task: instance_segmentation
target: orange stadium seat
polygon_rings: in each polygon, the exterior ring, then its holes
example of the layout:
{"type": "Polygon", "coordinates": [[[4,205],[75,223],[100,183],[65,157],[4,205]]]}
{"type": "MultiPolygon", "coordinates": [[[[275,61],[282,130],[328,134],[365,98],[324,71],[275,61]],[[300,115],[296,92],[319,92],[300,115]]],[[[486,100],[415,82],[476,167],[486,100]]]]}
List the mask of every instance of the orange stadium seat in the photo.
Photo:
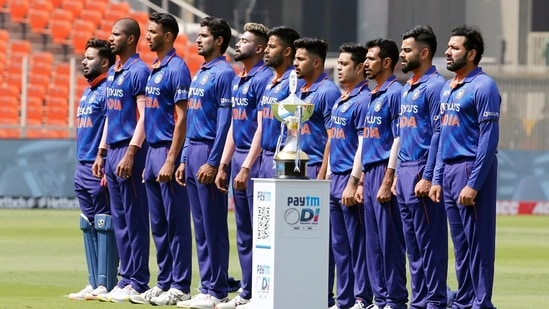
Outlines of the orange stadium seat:
{"type": "Polygon", "coordinates": [[[17,53],[28,54],[30,53],[32,49],[32,45],[30,41],[26,40],[22,40],[16,39],[17,40],[12,40],[10,43],[10,52],[13,53],[17,53]]]}
{"type": "MultiPolygon", "coordinates": [[[[17,101],[15,101],[16,106],[19,106],[18,100],[20,92],[15,88],[6,83],[2,83],[0,86],[0,92],[1,94],[0,99],[5,98],[13,98],[17,101]]],[[[1,105],[3,105],[8,103],[12,103],[12,101],[8,101],[7,103],[3,101],[1,105]]]]}
{"type": "Polygon", "coordinates": [[[196,54],[187,54],[185,60],[192,76],[196,75],[195,74],[198,70],[203,61],[203,57],[196,54]]]}
{"type": "Polygon", "coordinates": [[[62,9],[55,9],[52,14],[51,20],[49,26],[53,42],[60,44],[66,44],[67,40],[70,35],[72,27],[73,16],[72,12],[62,9]]]}
{"type": "MultiPolygon", "coordinates": [[[[45,87],[49,86],[50,82],[50,74],[34,73],[32,73],[28,75],[28,80],[26,81],[30,84],[35,85],[39,85],[45,87]]],[[[27,89],[29,88],[28,86],[27,89]]]]}
{"type": "Polygon", "coordinates": [[[47,27],[49,23],[51,9],[31,8],[29,12],[29,20],[31,31],[34,33],[47,33],[47,27]]]}
{"type": "Polygon", "coordinates": [[[35,52],[30,55],[30,70],[32,73],[43,74],[50,76],[53,70],[54,55],[50,52],[35,52]]]}
{"type": "MultiPolygon", "coordinates": [[[[141,27],[146,29],[149,21],[149,14],[145,11],[133,11],[130,15],[130,17],[136,20],[141,26],[141,27]]],[[[142,37],[144,34],[145,33],[142,33],[142,37]]]]}
{"type": "Polygon", "coordinates": [[[2,48],[2,50],[7,50],[8,43],[10,38],[10,34],[7,30],[1,29],[0,30],[0,48],[2,48]]]}
{"type": "Polygon", "coordinates": [[[11,20],[14,22],[20,23],[24,23],[30,8],[30,1],[28,0],[8,0],[8,5],[10,12],[11,20]]]}
{"type": "Polygon", "coordinates": [[[3,96],[0,99],[0,125],[19,125],[20,121],[19,109],[18,104],[17,98],[13,97],[3,96]]]}
{"type": "Polygon", "coordinates": [[[91,7],[93,8],[87,8],[83,10],[80,16],[80,20],[87,21],[93,23],[94,27],[95,28],[99,27],[101,21],[103,17],[103,12],[105,11],[95,8],[91,7]]]}
{"type": "Polygon", "coordinates": [[[60,75],[70,75],[71,71],[71,66],[69,62],[59,62],[55,65],[55,69],[54,72],[55,76],[60,75]]]}
{"type": "Polygon", "coordinates": [[[101,12],[106,12],[108,4],[111,1],[109,0],[84,0],[84,11],[88,9],[98,10],[101,12]]]}
{"type": "Polygon", "coordinates": [[[74,18],[78,18],[83,10],[84,8],[84,1],[82,0],[63,0],[61,3],[61,8],[67,10],[71,12],[74,18]]]}
{"type": "Polygon", "coordinates": [[[47,87],[42,84],[38,84],[34,83],[31,80],[27,86],[27,95],[28,97],[32,97],[41,98],[43,101],[46,97],[47,89],[47,87]]]}
{"type": "Polygon", "coordinates": [[[50,98],[54,97],[61,98],[65,99],[65,100],[69,98],[69,85],[63,86],[65,85],[60,85],[52,84],[48,90],[47,96],[50,98]]]}
{"type": "Polygon", "coordinates": [[[92,37],[96,27],[91,21],[82,20],[77,18],[74,23],[72,32],[71,37],[73,49],[75,54],[82,56],[85,52],[86,46],[87,41],[92,37]]]}
{"type": "Polygon", "coordinates": [[[0,77],[3,76],[4,71],[7,66],[7,55],[4,50],[0,50],[0,77]]]}
{"type": "Polygon", "coordinates": [[[107,30],[101,28],[97,28],[94,33],[94,37],[99,39],[108,40],[110,36],[111,32],[111,29],[107,30]]]}
{"type": "Polygon", "coordinates": [[[45,112],[45,116],[44,120],[46,125],[55,126],[68,126],[68,108],[66,100],[64,106],[58,103],[50,106],[46,106],[45,112]]]}
{"type": "Polygon", "coordinates": [[[148,51],[143,52],[143,51],[139,53],[141,59],[150,67],[155,59],[157,58],[157,56],[156,52],[148,51]]]}
{"type": "Polygon", "coordinates": [[[31,97],[27,97],[27,107],[26,124],[29,125],[42,125],[43,121],[43,109],[44,111],[43,103],[43,99],[39,98],[31,97]]]}
{"type": "Polygon", "coordinates": [[[21,137],[21,130],[18,128],[1,128],[0,131],[0,138],[7,139],[20,139],[21,137]]]}

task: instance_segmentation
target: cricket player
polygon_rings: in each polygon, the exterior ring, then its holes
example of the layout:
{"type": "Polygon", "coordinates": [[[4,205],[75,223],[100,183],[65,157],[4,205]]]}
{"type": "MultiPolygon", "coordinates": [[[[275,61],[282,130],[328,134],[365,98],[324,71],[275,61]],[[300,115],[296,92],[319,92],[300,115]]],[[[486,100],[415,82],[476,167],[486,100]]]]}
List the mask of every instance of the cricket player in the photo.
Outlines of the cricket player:
{"type": "Polygon", "coordinates": [[[119,273],[121,277],[116,287],[108,294],[97,298],[103,301],[121,302],[128,301],[130,296],[139,294],[149,289],[149,249],[150,243],[148,206],[142,176],[148,144],[145,140],[143,117],[145,104],[145,90],[150,71],[147,65],[139,58],[136,49],[140,34],[139,24],[132,18],[122,18],[114,23],[109,40],[112,51],[119,56],[119,61],[109,69],[106,82],[107,120],[99,152],[93,167],[95,177],[103,177],[103,166],[107,181],[115,233],[120,259],[119,273]],[[104,162],[103,158],[108,147],[108,152],[104,162]]]}
{"type": "Polygon", "coordinates": [[[81,291],[69,294],[69,299],[95,299],[98,294],[105,294],[115,286],[117,282],[118,254],[114,237],[113,224],[107,191],[100,179],[93,176],[92,167],[98,152],[106,117],[105,84],[108,70],[116,61],[115,54],[111,51],[109,43],[105,40],[89,39],[86,45],[86,49],[82,63],[84,76],[88,81],[90,86],[82,94],[77,110],[76,133],[77,165],[74,177],[75,192],[81,209],[80,228],[83,232],[84,246],[88,271],[88,285],[81,291]]]}
{"type": "Polygon", "coordinates": [[[199,22],[201,26],[197,40],[199,54],[204,57],[204,61],[191,83],[188,99],[186,152],[176,174],[179,183],[186,185],[193,216],[196,243],[201,282],[201,293],[189,300],[177,302],[178,306],[186,308],[214,308],[218,303],[228,302],[228,273],[229,251],[228,226],[227,220],[228,210],[227,196],[217,189],[214,182],[220,163],[223,150],[231,121],[232,82],[235,76],[233,68],[225,59],[224,54],[230,44],[231,36],[231,28],[226,20],[213,17],[205,17],[199,22]]]}
{"type": "Polygon", "coordinates": [[[149,147],[145,163],[144,178],[148,201],[152,235],[156,249],[156,258],[159,270],[156,285],[145,292],[130,298],[131,303],[150,303],[154,305],[176,305],[178,301],[190,300],[190,288],[192,273],[192,251],[190,217],[190,208],[186,188],[178,185],[175,179],[174,174],[179,162],[186,131],[187,96],[191,78],[187,65],[177,54],[173,46],[179,32],[178,23],[172,15],[157,12],[150,14],[146,38],[152,51],[156,52],[157,58],[152,65],[152,71],[146,85],[145,120],[145,132],[149,147]]]}
{"type": "Polygon", "coordinates": [[[252,279],[253,211],[253,184],[251,179],[259,176],[260,157],[261,150],[259,142],[259,136],[255,138],[256,144],[251,143],[257,134],[257,123],[258,106],[267,84],[271,81],[273,74],[263,61],[264,51],[268,40],[267,36],[269,29],[262,24],[254,23],[246,23],[244,27],[244,32],[235,46],[235,60],[240,61],[244,66],[243,71],[232,81],[232,121],[227,138],[216,180],[216,186],[222,193],[228,193],[228,176],[229,172],[234,183],[232,190],[235,209],[237,249],[242,273],[241,292],[229,302],[217,304],[216,309],[233,308],[247,304],[251,300],[253,292],[252,279]]]}
{"type": "Polygon", "coordinates": [[[340,46],[337,68],[339,82],[343,87],[344,91],[333,107],[330,124],[330,150],[329,161],[331,170],[330,181],[330,219],[332,227],[332,245],[337,275],[337,308],[351,309],[358,309],[365,308],[371,304],[373,296],[368,277],[368,270],[366,264],[365,218],[363,216],[363,204],[354,201],[354,193],[352,203],[346,203],[343,199],[343,194],[352,173],[355,155],[358,151],[362,133],[362,121],[365,117],[366,107],[370,99],[370,91],[367,80],[365,79],[364,62],[366,55],[366,48],[356,43],[346,43],[340,46]]]}
{"type": "Polygon", "coordinates": [[[456,271],[458,283],[457,296],[451,308],[495,308],[492,301],[495,255],[497,168],[497,147],[499,136],[499,122],[501,98],[496,83],[478,66],[485,50],[483,39],[478,28],[466,25],[455,27],[451,32],[445,55],[448,70],[456,73],[455,77],[448,81],[442,88],[440,102],[440,140],[437,157],[441,162],[434,174],[433,183],[429,196],[436,202],[444,201],[454,248],[456,271]]]}

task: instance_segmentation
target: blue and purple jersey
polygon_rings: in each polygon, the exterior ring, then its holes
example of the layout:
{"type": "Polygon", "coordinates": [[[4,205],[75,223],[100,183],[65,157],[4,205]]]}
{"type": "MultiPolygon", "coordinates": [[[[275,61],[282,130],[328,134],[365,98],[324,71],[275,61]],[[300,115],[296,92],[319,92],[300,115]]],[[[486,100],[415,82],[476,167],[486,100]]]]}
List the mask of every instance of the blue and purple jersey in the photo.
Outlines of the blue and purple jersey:
{"type": "Polygon", "coordinates": [[[90,163],[95,161],[102,135],[107,112],[105,96],[106,92],[106,74],[104,74],[89,82],[91,86],[85,89],[81,97],[77,108],[76,121],[76,148],[78,162],[83,163],[90,163]]]}
{"type": "Polygon", "coordinates": [[[367,103],[366,114],[362,119],[360,127],[363,127],[362,142],[363,144],[361,161],[364,168],[370,165],[390,159],[389,158],[394,139],[398,134],[398,121],[402,86],[397,80],[395,75],[390,77],[381,85],[372,90],[370,101],[367,103]]]}
{"type": "Polygon", "coordinates": [[[213,166],[218,166],[222,153],[231,119],[231,112],[232,82],[235,76],[234,68],[225,60],[224,55],[214,59],[207,63],[202,64],[199,70],[194,77],[189,90],[187,120],[187,136],[190,140],[203,141],[214,141],[207,163],[213,166]]]}
{"type": "Polygon", "coordinates": [[[499,124],[501,98],[496,83],[479,68],[475,68],[460,84],[450,79],[443,87],[440,100],[440,133],[439,156],[444,163],[451,163],[460,160],[475,160],[472,170],[468,171],[469,175],[468,186],[477,190],[481,188],[488,173],[496,153],[499,136],[499,124]]]}
{"type": "Polygon", "coordinates": [[[108,125],[106,142],[110,145],[119,142],[131,140],[139,117],[139,113],[136,101],[136,97],[145,94],[146,83],[150,73],[148,66],[140,59],[138,54],[134,54],[120,68],[120,63],[115,64],[109,69],[106,83],[107,91],[106,96],[108,125]]]}
{"type": "Polygon", "coordinates": [[[261,60],[245,75],[236,75],[232,84],[232,113],[233,139],[236,147],[240,149],[250,149],[254,134],[257,128],[257,118],[258,106],[268,83],[270,83],[273,77],[273,72],[261,60]]]}
{"type": "Polygon", "coordinates": [[[173,138],[173,132],[175,127],[176,117],[175,104],[180,101],[187,101],[188,97],[188,90],[190,86],[190,72],[185,62],[175,52],[173,48],[160,62],[156,61],[153,65],[152,71],[147,83],[146,91],[145,117],[144,121],[146,137],[147,141],[152,145],[162,142],[171,142],[173,138]]]}
{"type": "Polygon", "coordinates": [[[363,132],[362,122],[366,115],[367,105],[370,101],[370,91],[367,81],[363,81],[356,86],[350,93],[342,95],[336,102],[333,107],[330,123],[331,136],[330,149],[330,166],[332,173],[339,174],[350,173],[353,167],[354,159],[358,146],[360,136],[363,132]]]}
{"type": "Polygon", "coordinates": [[[314,110],[312,115],[307,121],[303,123],[301,129],[300,144],[301,150],[305,152],[309,158],[308,165],[322,164],[325,146],[328,138],[327,131],[329,129],[331,112],[334,105],[341,95],[341,91],[333,81],[329,79],[324,72],[311,86],[306,89],[305,86],[298,90],[297,95],[299,98],[308,103],[314,104],[314,110]]]}
{"type": "Polygon", "coordinates": [[[399,133],[400,137],[400,147],[398,158],[400,162],[419,161],[425,161],[426,165],[423,173],[422,178],[430,181],[432,180],[440,131],[440,92],[446,81],[437,71],[435,66],[432,66],[425,74],[418,79],[412,76],[403,87],[400,110],[399,133]]]}
{"type": "MultiPolygon", "coordinates": [[[[271,108],[271,104],[279,102],[288,97],[290,93],[289,86],[289,77],[290,73],[293,69],[293,66],[289,66],[280,79],[273,78],[270,83],[267,83],[266,89],[260,103],[262,115],[262,128],[261,147],[265,150],[275,152],[279,136],[281,132],[281,122],[274,117],[271,108]]],[[[299,80],[297,85],[298,89],[305,83],[301,80],[299,80]]],[[[284,145],[286,134],[284,134],[282,141],[283,141],[282,145],[284,145]]]]}

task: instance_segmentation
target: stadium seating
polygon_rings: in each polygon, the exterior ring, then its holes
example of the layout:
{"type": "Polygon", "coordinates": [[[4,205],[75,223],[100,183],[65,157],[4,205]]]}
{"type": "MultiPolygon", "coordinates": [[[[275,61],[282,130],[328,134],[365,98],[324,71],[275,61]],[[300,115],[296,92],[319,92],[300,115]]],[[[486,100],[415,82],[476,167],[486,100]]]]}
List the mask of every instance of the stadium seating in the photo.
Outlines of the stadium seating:
{"type": "Polygon", "coordinates": [[[91,21],[81,20],[83,19],[78,19],[74,21],[71,37],[73,50],[75,55],[83,56],[85,52],[87,40],[92,37],[95,31],[96,27],[91,21]]]}
{"type": "Polygon", "coordinates": [[[11,19],[13,21],[19,23],[24,23],[26,20],[28,12],[30,8],[30,1],[28,0],[8,0],[8,5],[10,13],[11,19]]]}

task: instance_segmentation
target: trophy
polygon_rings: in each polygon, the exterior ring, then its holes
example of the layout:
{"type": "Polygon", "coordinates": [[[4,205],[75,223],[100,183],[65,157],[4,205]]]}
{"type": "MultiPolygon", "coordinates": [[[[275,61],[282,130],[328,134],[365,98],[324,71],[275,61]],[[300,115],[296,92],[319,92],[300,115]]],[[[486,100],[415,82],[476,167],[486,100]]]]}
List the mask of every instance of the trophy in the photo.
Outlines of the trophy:
{"type": "Polygon", "coordinates": [[[315,106],[302,100],[296,95],[297,81],[296,71],[292,71],[289,77],[289,85],[290,95],[285,99],[270,106],[274,117],[281,122],[281,132],[278,138],[276,151],[274,156],[275,166],[275,178],[309,179],[306,175],[306,164],[308,160],[308,156],[300,148],[300,139],[301,125],[311,117],[315,106]],[[287,136],[285,146],[279,151],[284,134],[285,128],[287,128],[287,136]]]}

